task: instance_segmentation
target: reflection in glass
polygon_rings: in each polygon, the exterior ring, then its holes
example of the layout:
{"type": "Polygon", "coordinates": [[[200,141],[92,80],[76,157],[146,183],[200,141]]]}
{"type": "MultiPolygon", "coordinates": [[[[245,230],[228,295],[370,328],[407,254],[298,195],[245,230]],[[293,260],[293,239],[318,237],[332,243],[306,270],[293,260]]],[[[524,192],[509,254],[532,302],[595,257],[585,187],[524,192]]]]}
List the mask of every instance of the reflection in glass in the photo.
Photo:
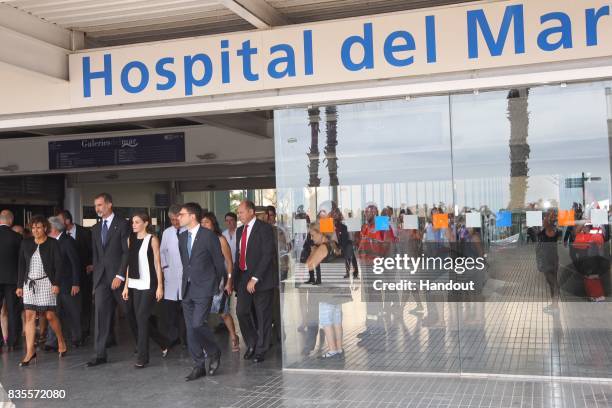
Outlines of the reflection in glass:
{"type": "Polygon", "coordinates": [[[565,86],[546,86],[485,92],[276,111],[275,122],[278,209],[291,242],[289,270],[283,285],[284,367],[389,371],[460,372],[610,377],[612,342],[612,310],[610,306],[610,204],[612,104],[608,83],[588,83],[565,86]],[[413,289],[396,290],[398,282],[413,289]],[[379,259],[393,261],[383,267],[379,259]]]}

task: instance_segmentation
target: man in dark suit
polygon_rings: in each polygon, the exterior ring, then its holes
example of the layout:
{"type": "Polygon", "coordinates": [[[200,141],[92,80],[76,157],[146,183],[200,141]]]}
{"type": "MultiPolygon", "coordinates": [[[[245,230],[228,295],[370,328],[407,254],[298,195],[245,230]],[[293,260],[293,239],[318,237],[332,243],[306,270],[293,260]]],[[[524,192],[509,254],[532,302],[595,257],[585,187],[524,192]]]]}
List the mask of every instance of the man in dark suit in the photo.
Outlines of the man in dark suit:
{"type": "Polygon", "coordinates": [[[206,375],[205,358],[204,349],[209,359],[209,374],[214,375],[220,364],[221,351],[217,345],[212,331],[208,324],[208,317],[211,309],[213,296],[218,292],[219,285],[225,273],[225,260],[222,252],[219,238],[211,231],[200,226],[202,211],[201,207],[195,203],[187,203],[182,206],[179,215],[180,226],[186,229],[179,235],[179,247],[181,259],[183,264],[182,287],[182,304],[187,334],[187,343],[189,351],[194,361],[194,367],[191,373],[185,378],[188,382],[206,375]]]}
{"type": "Polygon", "coordinates": [[[16,294],[18,271],[18,259],[20,246],[22,237],[11,229],[14,218],[12,213],[8,210],[4,210],[0,212],[0,307],[5,300],[6,302],[8,317],[8,333],[7,346],[10,351],[15,347],[19,337],[19,331],[18,331],[20,319],[16,294]]]}
{"type": "Polygon", "coordinates": [[[236,313],[239,321],[240,328],[248,348],[243,358],[252,359],[255,363],[264,361],[266,352],[269,346],[271,338],[274,296],[274,289],[278,287],[279,279],[274,235],[272,226],[255,218],[255,205],[250,201],[243,201],[238,208],[238,217],[243,224],[237,231],[238,254],[234,268],[234,273],[236,277],[237,299],[236,313]]]}
{"type": "Polygon", "coordinates": [[[96,213],[103,220],[92,229],[93,263],[93,283],[95,302],[95,347],[96,357],[87,363],[88,367],[96,366],[107,362],[107,355],[106,351],[107,341],[112,329],[111,324],[116,306],[125,307],[125,303],[122,299],[121,295],[125,279],[128,260],[128,238],[130,234],[130,224],[125,220],[114,214],[113,209],[112,197],[107,193],[102,193],[95,197],[94,205],[96,213]]]}
{"type": "MultiPolygon", "coordinates": [[[[57,298],[57,310],[56,312],[62,323],[62,328],[70,327],[72,345],[80,345],[81,331],[81,307],[80,284],[80,270],[81,264],[75,241],[65,233],[65,225],[63,221],[60,217],[56,216],[48,219],[51,229],[48,235],[58,241],[62,258],[63,265],[58,281],[60,288],[60,292],[57,298]]],[[[57,336],[53,330],[49,330],[47,341],[45,347],[45,351],[58,351],[57,336]]]]}
{"type": "MultiPolygon", "coordinates": [[[[81,305],[81,325],[82,333],[80,337],[82,344],[90,335],[93,298],[93,283],[92,274],[93,270],[92,259],[92,240],[91,231],[79,225],[74,223],[72,215],[68,210],[63,210],[57,215],[63,220],[65,227],[65,234],[75,240],[76,246],[80,261],[79,274],[81,305]]],[[[76,346],[81,344],[72,344],[76,346]]]]}

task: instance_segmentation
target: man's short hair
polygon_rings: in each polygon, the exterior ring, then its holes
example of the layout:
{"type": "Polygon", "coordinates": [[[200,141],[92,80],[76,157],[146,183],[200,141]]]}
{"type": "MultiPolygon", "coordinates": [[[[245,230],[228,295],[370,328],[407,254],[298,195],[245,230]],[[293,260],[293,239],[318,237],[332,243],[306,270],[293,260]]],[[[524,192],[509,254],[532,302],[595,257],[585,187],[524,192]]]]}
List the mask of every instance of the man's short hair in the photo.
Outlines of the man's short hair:
{"type": "Polygon", "coordinates": [[[54,229],[59,232],[61,233],[65,230],[65,226],[64,224],[58,216],[53,216],[48,218],[48,221],[52,229],[54,229]]]}
{"type": "Polygon", "coordinates": [[[181,210],[182,208],[190,214],[194,214],[197,221],[200,222],[202,217],[202,209],[200,205],[198,203],[190,202],[191,203],[186,203],[181,206],[181,210]]]}
{"type": "Polygon", "coordinates": [[[11,226],[14,221],[14,217],[13,213],[9,210],[3,210],[1,211],[0,212],[0,222],[11,226]]]}
{"type": "Polygon", "coordinates": [[[64,220],[69,220],[71,224],[73,223],[73,219],[72,215],[69,210],[62,210],[57,214],[63,216],[64,220]]]}
{"type": "Polygon", "coordinates": [[[238,218],[237,217],[236,213],[233,212],[229,212],[225,214],[224,219],[228,217],[228,216],[232,218],[233,218],[236,222],[238,218]]]}
{"type": "Polygon", "coordinates": [[[113,201],[112,197],[109,193],[103,192],[97,195],[96,195],[94,199],[96,200],[101,198],[107,203],[111,203],[112,205],[113,201]]]}
{"type": "Polygon", "coordinates": [[[180,212],[181,208],[181,206],[177,204],[173,204],[169,207],[168,212],[169,216],[171,214],[176,215],[180,212]]]}
{"type": "Polygon", "coordinates": [[[245,208],[255,211],[256,209],[255,204],[250,200],[245,200],[242,203],[247,207],[245,208]]]}
{"type": "Polygon", "coordinates": [[[271,211],[276,217],[276,210],[274,206],[270,205],[266,207],[266,213],[270,213],[271,211]]]}

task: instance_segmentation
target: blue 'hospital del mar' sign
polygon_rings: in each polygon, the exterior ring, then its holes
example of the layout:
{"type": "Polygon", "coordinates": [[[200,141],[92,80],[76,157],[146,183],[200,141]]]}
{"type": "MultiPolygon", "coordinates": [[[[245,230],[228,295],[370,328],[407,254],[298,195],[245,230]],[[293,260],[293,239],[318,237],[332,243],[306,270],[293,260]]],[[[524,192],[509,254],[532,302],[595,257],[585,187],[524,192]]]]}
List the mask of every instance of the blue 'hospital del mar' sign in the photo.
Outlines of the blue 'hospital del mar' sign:
{"type": "Polygon", "coordinates": [[[49,168],[53,170],[132,165],[185,162],[185,135],[181,132],[164,133],[149,135],[141,135],[121,137],[113,137],[90,139],[78,139],[49,142],[49,168]]]}

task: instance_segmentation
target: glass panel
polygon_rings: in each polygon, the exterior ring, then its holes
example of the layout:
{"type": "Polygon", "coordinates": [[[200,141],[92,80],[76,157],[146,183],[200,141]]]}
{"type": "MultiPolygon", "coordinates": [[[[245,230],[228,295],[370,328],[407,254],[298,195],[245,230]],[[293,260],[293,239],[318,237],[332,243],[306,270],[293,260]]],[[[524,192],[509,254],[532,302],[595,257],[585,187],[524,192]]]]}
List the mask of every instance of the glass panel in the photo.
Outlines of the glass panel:
{"type": "MultiPolygon", "coordinates": [[[[278,212],[286,223],[282,226],[291,238],[288,267],[282,285],[284,340],[284,366],[288,368],[315,368],[356,370],[459,372],[459,348],[455,308],[445,297],[416,292],[373,291],[374,279],[397,282],[408,276],[394,267],[388,268],[380,276],[374,273],[375,259],[405,254],[416,257],[421,256],[421,231],[431,230],[431,210],[435,205],[446,213],[453,212],[453,197],[448,96],[424,98],[275,111],[275,124],[278,212]],[[306,244],[309,230],[315,246],[306,244]],[[308,229],[309,222],[315,222],[317,229],[308,229]],[[331,213],[333,221],[325,220],[331,213]]],[[[452,233],[446,225],[427,237],[441,251],[449,250],[452,233]]]]}
{"type": "Polygon", "coordinates": [[[603,82],[565,86],[550,86],[451,96],[453,146],[453,166],[459,215],[458,219],[459,239],[463,250],[487,253],[488,264],[485,272],[472,275],[481,289],[459,306],[460,316],[461,366],[464,372],[610,377],[612,364],[612,316],[609,303],[588,303],[603,298],[585,293],[585,288],[603,286],[609,290],[609,240],[608,214],[610,194],[610,153],[606,90],[603,82]],[[595,225],[598,217],[603,219],[602,226],[595,225]]]}

